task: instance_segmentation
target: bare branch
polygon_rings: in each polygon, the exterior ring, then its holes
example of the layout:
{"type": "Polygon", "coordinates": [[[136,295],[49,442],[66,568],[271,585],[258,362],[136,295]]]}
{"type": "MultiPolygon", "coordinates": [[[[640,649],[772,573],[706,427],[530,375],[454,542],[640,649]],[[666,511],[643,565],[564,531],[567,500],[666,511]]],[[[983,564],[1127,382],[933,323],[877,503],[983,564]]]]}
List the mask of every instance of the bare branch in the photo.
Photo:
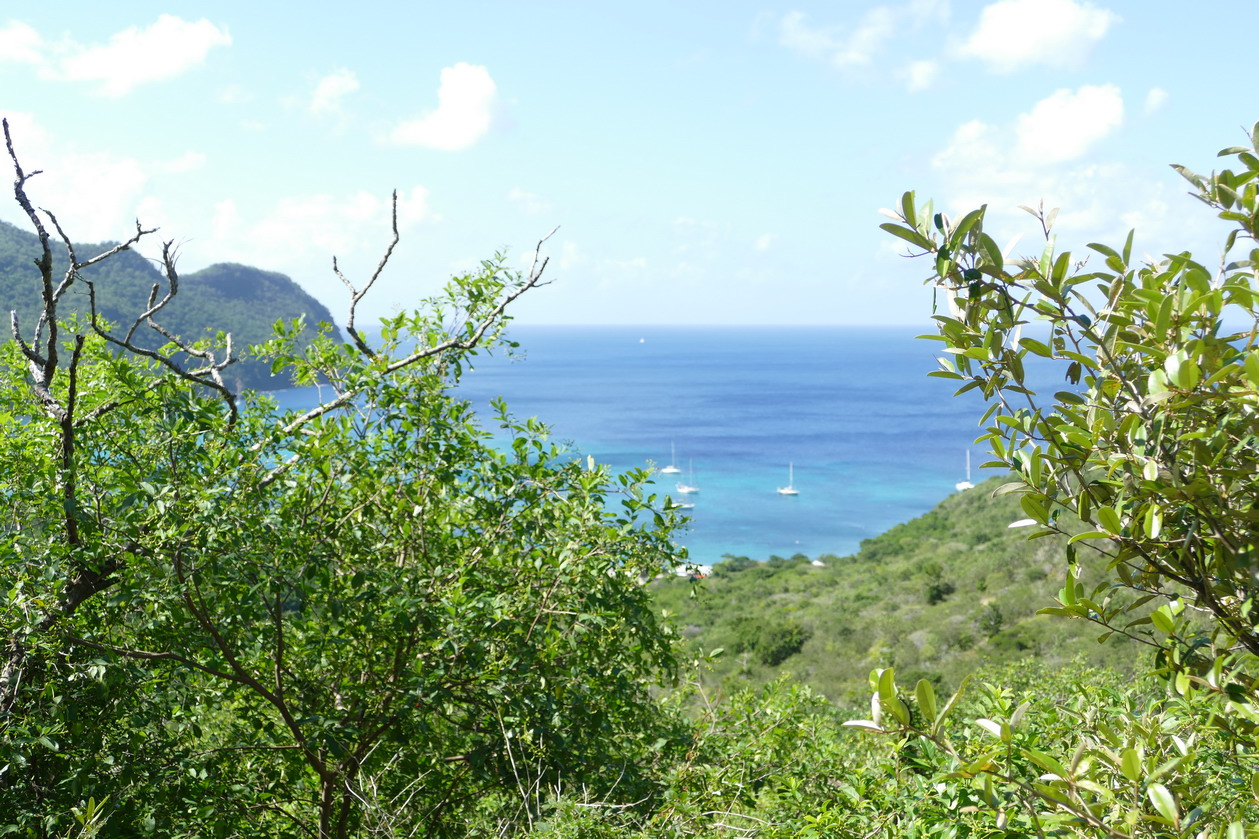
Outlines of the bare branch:
{"type": "MultiPolygon", "coordinates": [[[[195,385],[208,388],[219,394],[229,409],[229,423],[234,424],[239,415],[235,392],[228,388],[222,377],[222,370],[237,360],[234,356],[231,335],[226,336],[225,357],[220,360],[211,348],[197,349],[157,323],[152,317],[170,303],[178,292],[179,282],[172,240],[163,243],[162,261],[168,285],[166,293],[159,299],[160,287],[157,283],[151,289],[146,309],[136,317],[125,336],[121,339],[101,326],[94,283],[83,280],[88,289],[92,329],[108,342],[132,353],[156,361],[181,379],[195,385]],[[145,348],[134,341],[135,332],[141,324],[146,324],[184,354],[204,362],[199,368],[188,369],[163,353],[145,348]]],[[[137,225],[137,238],[146,232],[137,225]]]]}
{"type": "Polygon", "coordinates": [[[339,269],[337,258],[333,256],[333,271],[350,292],[350,302],[348,308],[346,330],[361,353],[372,359],[376,359],[376,354],[366,343],[357,329],[355,323],[357,306],[373,286],[386,267],[396,246],[400,239],[397,218],[398,194],[394,189],[391,205],[391,220],[392,238],[374,272],[362,289],[358,291],[339,269]]]}

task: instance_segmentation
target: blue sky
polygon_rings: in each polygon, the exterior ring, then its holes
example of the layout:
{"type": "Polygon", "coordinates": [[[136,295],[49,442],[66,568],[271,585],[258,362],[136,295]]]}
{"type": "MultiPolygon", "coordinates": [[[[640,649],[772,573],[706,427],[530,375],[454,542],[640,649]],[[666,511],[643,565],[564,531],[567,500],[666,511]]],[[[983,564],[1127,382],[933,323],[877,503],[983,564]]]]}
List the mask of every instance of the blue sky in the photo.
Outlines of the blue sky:
{"type": "MultiPolygon", "coordinates": [[[[923,263],[902,259],[878,212],[911,188],[953,213],[987,202],[998,239],[1027,233],[1015,251],[1039,252],[1034,223],[1017,205],[1059,206],[1059,244],[1081,252],[1088,241],[1118,241],[1135,225],[1139,253],[1191,248],[1212,264],[1222,229],[1166,164],[1211,170],[1216,149],[1246,141],[1244,132],[1259,116],[1248,54],[1233,33],[1259,31],[1259,4],[1042,0],[859,2],[586,3],[582,2],[307,3],[300,7],[221,1],[190,13],[188,4],[58,2],[15,7],[0,17],[0,104],[26,168],[45,169],[30,190],[80,240],[122,239],[137,216],[180,244],[185,273],[218,261],[239,261],[289,274],[342,317],[345,291],[329,269],[334,253],[352,278],[369,274],[388,239],[388,195],[400,190],[402,241],[390,271],[361,311],[372,317],[408,306],[500,249],[518,266],[547,232],[550,285],[521,299],[515,314],[523,323],[925,323],[931,312],[923,263]]],[[[16,204],[0,201],[0,219],[22,223],[16,204]]]]}

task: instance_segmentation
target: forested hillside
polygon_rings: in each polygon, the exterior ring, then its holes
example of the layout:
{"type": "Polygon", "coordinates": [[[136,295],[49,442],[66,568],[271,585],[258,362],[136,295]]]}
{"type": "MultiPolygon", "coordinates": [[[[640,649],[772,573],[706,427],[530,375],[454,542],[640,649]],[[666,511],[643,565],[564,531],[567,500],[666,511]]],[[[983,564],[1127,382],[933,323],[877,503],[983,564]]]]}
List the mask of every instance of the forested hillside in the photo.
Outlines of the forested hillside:
{"type": "MultiPolygon", "coordinates": [[[[244,350],[271,338],[274,321],[304,317],[309,325],[334,322],[329,310],[286,276],[239,264],[217,264],[180,277],[179,293],[158,319],[172,333],[188,340],[213,337],[217,332],[230,332],[241,361],[226,370],[228,380],[240,386],[267,390],[288,385],[286,380],[277,385],[268,363],[248,357],[244,350]]],[[[156,265],[137,252],[129,250],[83,271],[85,278],[96,283],[99,312],[111,322],[128,325],[145,308],[151,288],[157,282],[165,292],[166,280],[156,265]]],[[[32,329],[40,309],[38,271],[33,264],[40,251],[36,235],[0,221],[0,308],[6,314],[3,335],[9,335],[7,313],[16,309],[21,323],[32,329]]],[[[63,316],[88,313],[90,306],[85,285],[72,288],[62,305],[63,316]]],[[[74,245],[81,260],[110,248],[112,243],[74,245]]],[[[144,345],[155,348],[165,340],[143,326],[136,334],[144,345]]],[[[65,269],[65,249],[54,247],[54,274],[59,277],[65,269]]]]}
{"type": "Polygon", "coordinates": [[[1052,602],[1066,575],[1065,536],[1028,541],[1026,529],[1008,527],[1024,515],[1015,495],[993,496],[1003,479],[993,479],[971,490],[949,496],[930,512],[863,543],[858,554],[846,557],[824,556],[819,567],[803,556],[756,561],[735,557],[714,566],[713,575],[696,585],[677,577],[658,580],[652,587],[658,605],[674,614],[691,654],[721,649],[707,678],[727,691],[739,685],[760,685],[785,672],[841,703],[866,700],[867,676],[872,668],[893,666],[908,679],[924,678],[949,689],[982,664],[1031,658],[1052,668],[1078,657],[1096,665],[1134,666],[1139,651],[1117,639],[1099,646],[1095,625],[1036,614],[1052,602]]]}

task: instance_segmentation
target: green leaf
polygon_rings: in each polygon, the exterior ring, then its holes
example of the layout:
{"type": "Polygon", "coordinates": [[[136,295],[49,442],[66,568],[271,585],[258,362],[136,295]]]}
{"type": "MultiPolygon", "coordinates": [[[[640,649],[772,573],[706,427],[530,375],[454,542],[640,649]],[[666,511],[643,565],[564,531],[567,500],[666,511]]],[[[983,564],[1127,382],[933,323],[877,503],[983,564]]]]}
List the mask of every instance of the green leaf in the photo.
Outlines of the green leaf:
{"type": "Polygon", "coordinates": [[[1008,723],[1000,722],[985,718],[975,719],[975,723],[998,739],[1005,743],[1009,742],[1011,735],[1010,729],[1008,723]]]}
{"type": "Polygon", "coordinates": [[[1175,628],[1173,619],[1164,611],[1165,607],[1160,607],[1160,609],[1154,611],[1149,616],[1152,624],[1161,631],[1169,635],[1174,634],[1175,628]]]}
{"type": "Polygon", "coordinates": [[[1174,797],[1168,789],[1161,784],[1156,783],[1150,785],[1147,791],[1147,795],[1158,813],[1178,829],[1180,825],[1179,814],[1174,797]]]}
{"type": "Polygon", "coordinates": [[[1161,534],[1163,525],[1163,514],[1161,506],[1156,502],[1151,502],[1146,511],[1144,518],[1144,528],[1146,536],[1152,540],[1158,539],[1161,534]]]}
{"type": "Polygon", "coordinates": [[[1028,748],[1020,749],[1024,756],[1042,768],[1064,779],[1069,778],[1071,774],[1064,765],[1055,758],[1043,752],[1028,748]]]}
{"type": "Polygon", "coordinates": [[[1245,373],[1247,381],[1251,388],[1255,389],[1259,389],[1259,350],[1253,350],[1246,354],[1244,363],[1245,373]]]}
{"type": "Polygon", "coordinates": [[[1142,774],[1142,762],[1140,756],[1134,748],[1129,748],[1122,751],[1120,767],[1123,774],[1127,779],[1135,783],[1141,780],[1142,774]]]}
{"type": "Polygon", "coordinates": [[[1095,514],[1099,524],[1110,534],[1116,536],[1122,535],[1123,529],[1119,515],[1116,510],[1110,507],[1101,507],[1096,510],[1095,514]]]}
{"type": "Polygon", "coordinates": [[[1019,345],[1042,357],[1049,358],[1053,355],[1052,351],[1048,346],[1041,342],[1031,338],[1024,337],[1019,340],[1019,345]]]}
{"type": "Polygon", "coordinates": [[[915,686],[915,695],[919,707],[928,721],[934,722],[938,714],[935,692],[931,683],[925,679],[920,679],[915,686]]]}
{"type": "Polygon", "coordinates": [[[1039,499],[1030,494],[1026,494],[1020,497],[1020,505],[1025,512],[1034,520],[1038,523],[1043,524],[1047,523],[1048,519],[1048,515],[1044,506],[1039,499]]]}
{"type": "Polygon", "coordinates": [[[857,728],[876,733],[886,733],[886,730],[872,720],[850,720],[842,723],[842,726],[857,728]]]}
{"type": "Polygon", "coordinates": [[[880,228],[891,234],[900,238],[927,252],[934,250],[934,244],[928,239],[916,230],[889,222],[880,224],[880,228]]]}

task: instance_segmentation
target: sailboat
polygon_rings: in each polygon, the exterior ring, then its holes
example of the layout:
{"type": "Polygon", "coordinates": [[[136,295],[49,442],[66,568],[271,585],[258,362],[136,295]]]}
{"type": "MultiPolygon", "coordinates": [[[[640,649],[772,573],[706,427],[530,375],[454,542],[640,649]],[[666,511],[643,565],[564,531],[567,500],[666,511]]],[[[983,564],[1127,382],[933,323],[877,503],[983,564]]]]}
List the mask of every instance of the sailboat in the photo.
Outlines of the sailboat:
{"type": "Polygon", "coordinates": [[[676,485],[677,492],[681,494],[694,494],[700,492],[694,482],[693,469],[693,460],[689,463],[690,473],[690,483],[680,482],[676,485]]]}
{"type": "Polygon", "coordinates": [[[664,467],[659,471],[663,474],[680,474],[682,470],[676,466],[676,449],[675,444],[671,442],[671,459],[669,465],[664,467]]]}
{"type": "Polygon", "coordinates": [[[793,485],[794,481],[794,464],[789,464],[789,480],[787,486],[778,488],[777,490],[778,494],[786,496],[794,496],[799,494],[798,490],[795,489],[793,485]]]}
{"type": "Polygon", "coordinates": [[[966,462],[966,479],[955,484],[956,491],[964,491],[974,488],[971,478],[970,451],[967,449],[965,458],[966,462]]]}

